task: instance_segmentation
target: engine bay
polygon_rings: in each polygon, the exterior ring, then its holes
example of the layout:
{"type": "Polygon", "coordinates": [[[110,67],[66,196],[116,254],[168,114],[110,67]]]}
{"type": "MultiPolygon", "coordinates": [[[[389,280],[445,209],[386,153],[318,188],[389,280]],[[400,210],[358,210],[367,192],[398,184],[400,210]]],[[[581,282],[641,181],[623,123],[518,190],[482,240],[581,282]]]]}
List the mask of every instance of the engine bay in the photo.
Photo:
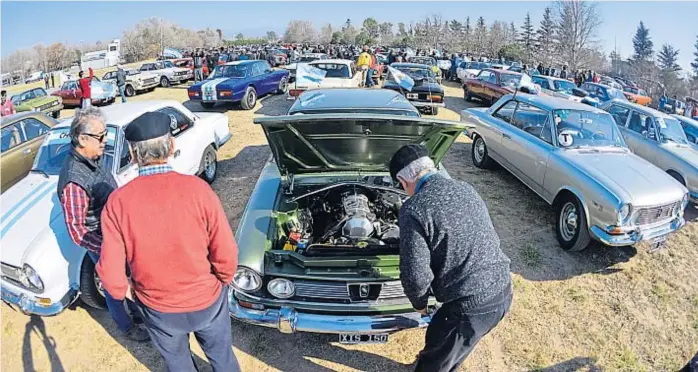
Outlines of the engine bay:
{"type": "Polygon", "coordinates": [[[398,216],[400,208],[407,198],[405,193],[393,185],[389,177],[367,177],[364,182],[357,181],[339,182],[327,185],[298,187],[294,190],[293,195],[282,195],[276,214],[277,221],[275,243],[272,249],[291,250],[307,256],[363,255],[398,254],[399,248],[399,237],[398,216]]]}

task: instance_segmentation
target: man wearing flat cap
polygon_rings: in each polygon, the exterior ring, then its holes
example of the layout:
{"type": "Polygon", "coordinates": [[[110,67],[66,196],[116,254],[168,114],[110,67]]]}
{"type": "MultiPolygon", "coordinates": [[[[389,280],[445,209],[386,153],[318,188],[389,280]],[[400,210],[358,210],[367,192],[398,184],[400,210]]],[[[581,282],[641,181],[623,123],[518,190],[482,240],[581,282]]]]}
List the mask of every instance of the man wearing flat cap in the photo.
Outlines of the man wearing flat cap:
{"type": "Polygon", "coordinates": [[[174,139],[170,133],[170,115],[158,112],[148,112],[135,119],[126,127],[125,134],[133,158],[138,162],[140,176],[112,193],[102,213],[102,228],[104,236],[102,255],[97,270],[105,288],[117,298],[134,298],[144,316],[145,325],[155,346],[162,355],[169,371],[196,371],[189,347],[189,334],[193,332],[215,371],[239,371],[239,366],[232,350],[232,336],[227,301],[227,287],[236,271],[238,251],[233,234],[220,201],[209,185],[199,177],[176,173],[167,162],[174,151],[174,139]],[[130,282],[124,270],[125,262],[131,268],[130,282]]]}
{"type": "Polygon", "coordinates": [[[496,326],[508,311],[512,301],[512,290],[510,276],[510,261],[500,249],[500,242],[489,217],[486,205],[470,184],[447,177],[438,172],[425,146],[411,144],[402,147],[392,157],[389,167],[392,178],[400,183],[410,197],[402,206],[399,213],[400,241],[400,277],[405,292],[416,311],[426,315],[429,297],[433,295],[442,305],[433,316],[426,333],[426,343],[416,362],[416,371],[454,371],[464,361],[479,340],[496,326]]]}

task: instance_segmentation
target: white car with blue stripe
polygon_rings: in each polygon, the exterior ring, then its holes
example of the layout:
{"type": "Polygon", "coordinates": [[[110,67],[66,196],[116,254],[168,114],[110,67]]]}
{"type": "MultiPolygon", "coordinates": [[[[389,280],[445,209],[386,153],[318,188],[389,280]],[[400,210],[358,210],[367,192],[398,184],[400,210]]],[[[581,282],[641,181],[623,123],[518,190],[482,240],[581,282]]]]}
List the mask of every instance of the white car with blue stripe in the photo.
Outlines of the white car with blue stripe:
{"type": "MultiPolygon", "coordinates": [[[[86,254],[86,250],[76,245],[70,238],[57,193],[57,181],[63,163],[71,148],[69,133],[71,119],[66,119],[51,129],[38,152],[31,171],[28,175],[1,195],[0,236],[2,278],[1,276],[2,301],[28,314],[54,315],[59,313],[77,299],[82,292],[88,292],[83,301],[93,307],[104,308],[104,301],[98,279],[94,272],[94,265],[86,254]]],[[[102,108],[107,121],[107,144],[105,150],[104,166],[113,173],[119,185],[127,183],[138,175],[138,166],[132,161],[128,147],[123,137],[124,129],[131,121],[145,112],[160,111],[170,115],[172,133],[175,138],[175,151],[170,163],[176,171],[185,174],[199,175],[208,182],[213,182],[217,172],[217,150],[231,138],[227,116],[219,113],[193,113],[177,101],[143,101],[102,108]]]]}

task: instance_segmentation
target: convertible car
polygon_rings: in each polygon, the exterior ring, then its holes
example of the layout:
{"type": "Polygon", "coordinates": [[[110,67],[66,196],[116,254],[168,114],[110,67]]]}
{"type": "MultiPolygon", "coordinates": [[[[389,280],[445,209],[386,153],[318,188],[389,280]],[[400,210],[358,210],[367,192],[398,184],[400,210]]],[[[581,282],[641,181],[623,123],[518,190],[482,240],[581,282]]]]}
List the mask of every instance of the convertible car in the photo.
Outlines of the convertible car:
{"type": "Polygon", "coordinates": [[[203,108],[211,108],[218,102],[239,102],[244,110],[250,110],[255,107],[258,98],[269,93],[284,94],[288,89],[289,71],[280,69],[274,71],[266,61],[254,60],[245,60],[227,63],[216,67],[212,74],[206,80],[199,82],[188,88],[188,95],[190,100],[199,101],[203,108]]]}
{"type": "MultiPolygon", "coordinates": [[[[344,111],[339,113],[256,118],[255,123],[263,127],[274,157],[264,167],[241,218],[236,234],[239,250],[239,265],[229,293],[229,308],[233,319],[276,329],[283,333],[306,332],[337,334],[340,343],[386,343],[390,333],[404,329],[426,326],[431,318],[414,312],[399,280],[399,242],[398,211],[407,196],[391,178],[388,171],[389,159],[404,144],[417,143],[426,145],[437,165],[466,126],[462,123],[401,115],[354,113],[344,111]]],[[[320,90],[303,93],[302,97],[322,94],[320,90]]],[[[447,176],[446,170],[439,165],[440,172],[447,176]]],[[[430,307],[436,304],[432,297],[430,307]]]]}
{"type": "Polygon", "coordinates": [[[554,208],[556,216],[556,233],[559,244],[564,250],[577,251],[587,248],[592,238],[610,246],[632,245],[647,240],[651,241],[650,250],[660,249],[669,234],[685,225],[683,214],[689,199],[688,190],[666,173],[630,151],[612,116],[600,109],[567,100],[537,95],[518,94],[504,96],[488,110],[468,109],[461,112],[461,120],[476,126],[467,132],[473,140],[472,161],[478,168],[491,168],[497,163],[509,171],[554,208]]]}

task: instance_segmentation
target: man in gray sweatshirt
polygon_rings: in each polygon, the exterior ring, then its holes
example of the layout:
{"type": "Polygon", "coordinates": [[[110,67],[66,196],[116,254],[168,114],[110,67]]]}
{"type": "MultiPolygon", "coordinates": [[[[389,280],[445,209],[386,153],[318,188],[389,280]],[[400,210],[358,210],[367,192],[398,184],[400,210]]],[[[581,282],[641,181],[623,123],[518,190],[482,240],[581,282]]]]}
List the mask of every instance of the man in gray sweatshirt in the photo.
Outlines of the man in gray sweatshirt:
{"type": "Polygon", "coordinates": [[[425,147],[420,145],[406,145],[396,152],[390,162],[391,176],[400,183],[410,197],[404,204],[399,212],[400,242],[400,277],[405,292],[416,311],[426,315],[429,295],[433,295],[442,305],[433,315],[426,334],[426,345],[417,358],[416,371],[454,371],[464,361],[478,341],[498,324],[509,310],[512,300],[512,291],[510,275],[510,261],[500,249],[499,239],[490,219],[486,205],[470,184],[451,179],[438,172],[425,147]]]}

